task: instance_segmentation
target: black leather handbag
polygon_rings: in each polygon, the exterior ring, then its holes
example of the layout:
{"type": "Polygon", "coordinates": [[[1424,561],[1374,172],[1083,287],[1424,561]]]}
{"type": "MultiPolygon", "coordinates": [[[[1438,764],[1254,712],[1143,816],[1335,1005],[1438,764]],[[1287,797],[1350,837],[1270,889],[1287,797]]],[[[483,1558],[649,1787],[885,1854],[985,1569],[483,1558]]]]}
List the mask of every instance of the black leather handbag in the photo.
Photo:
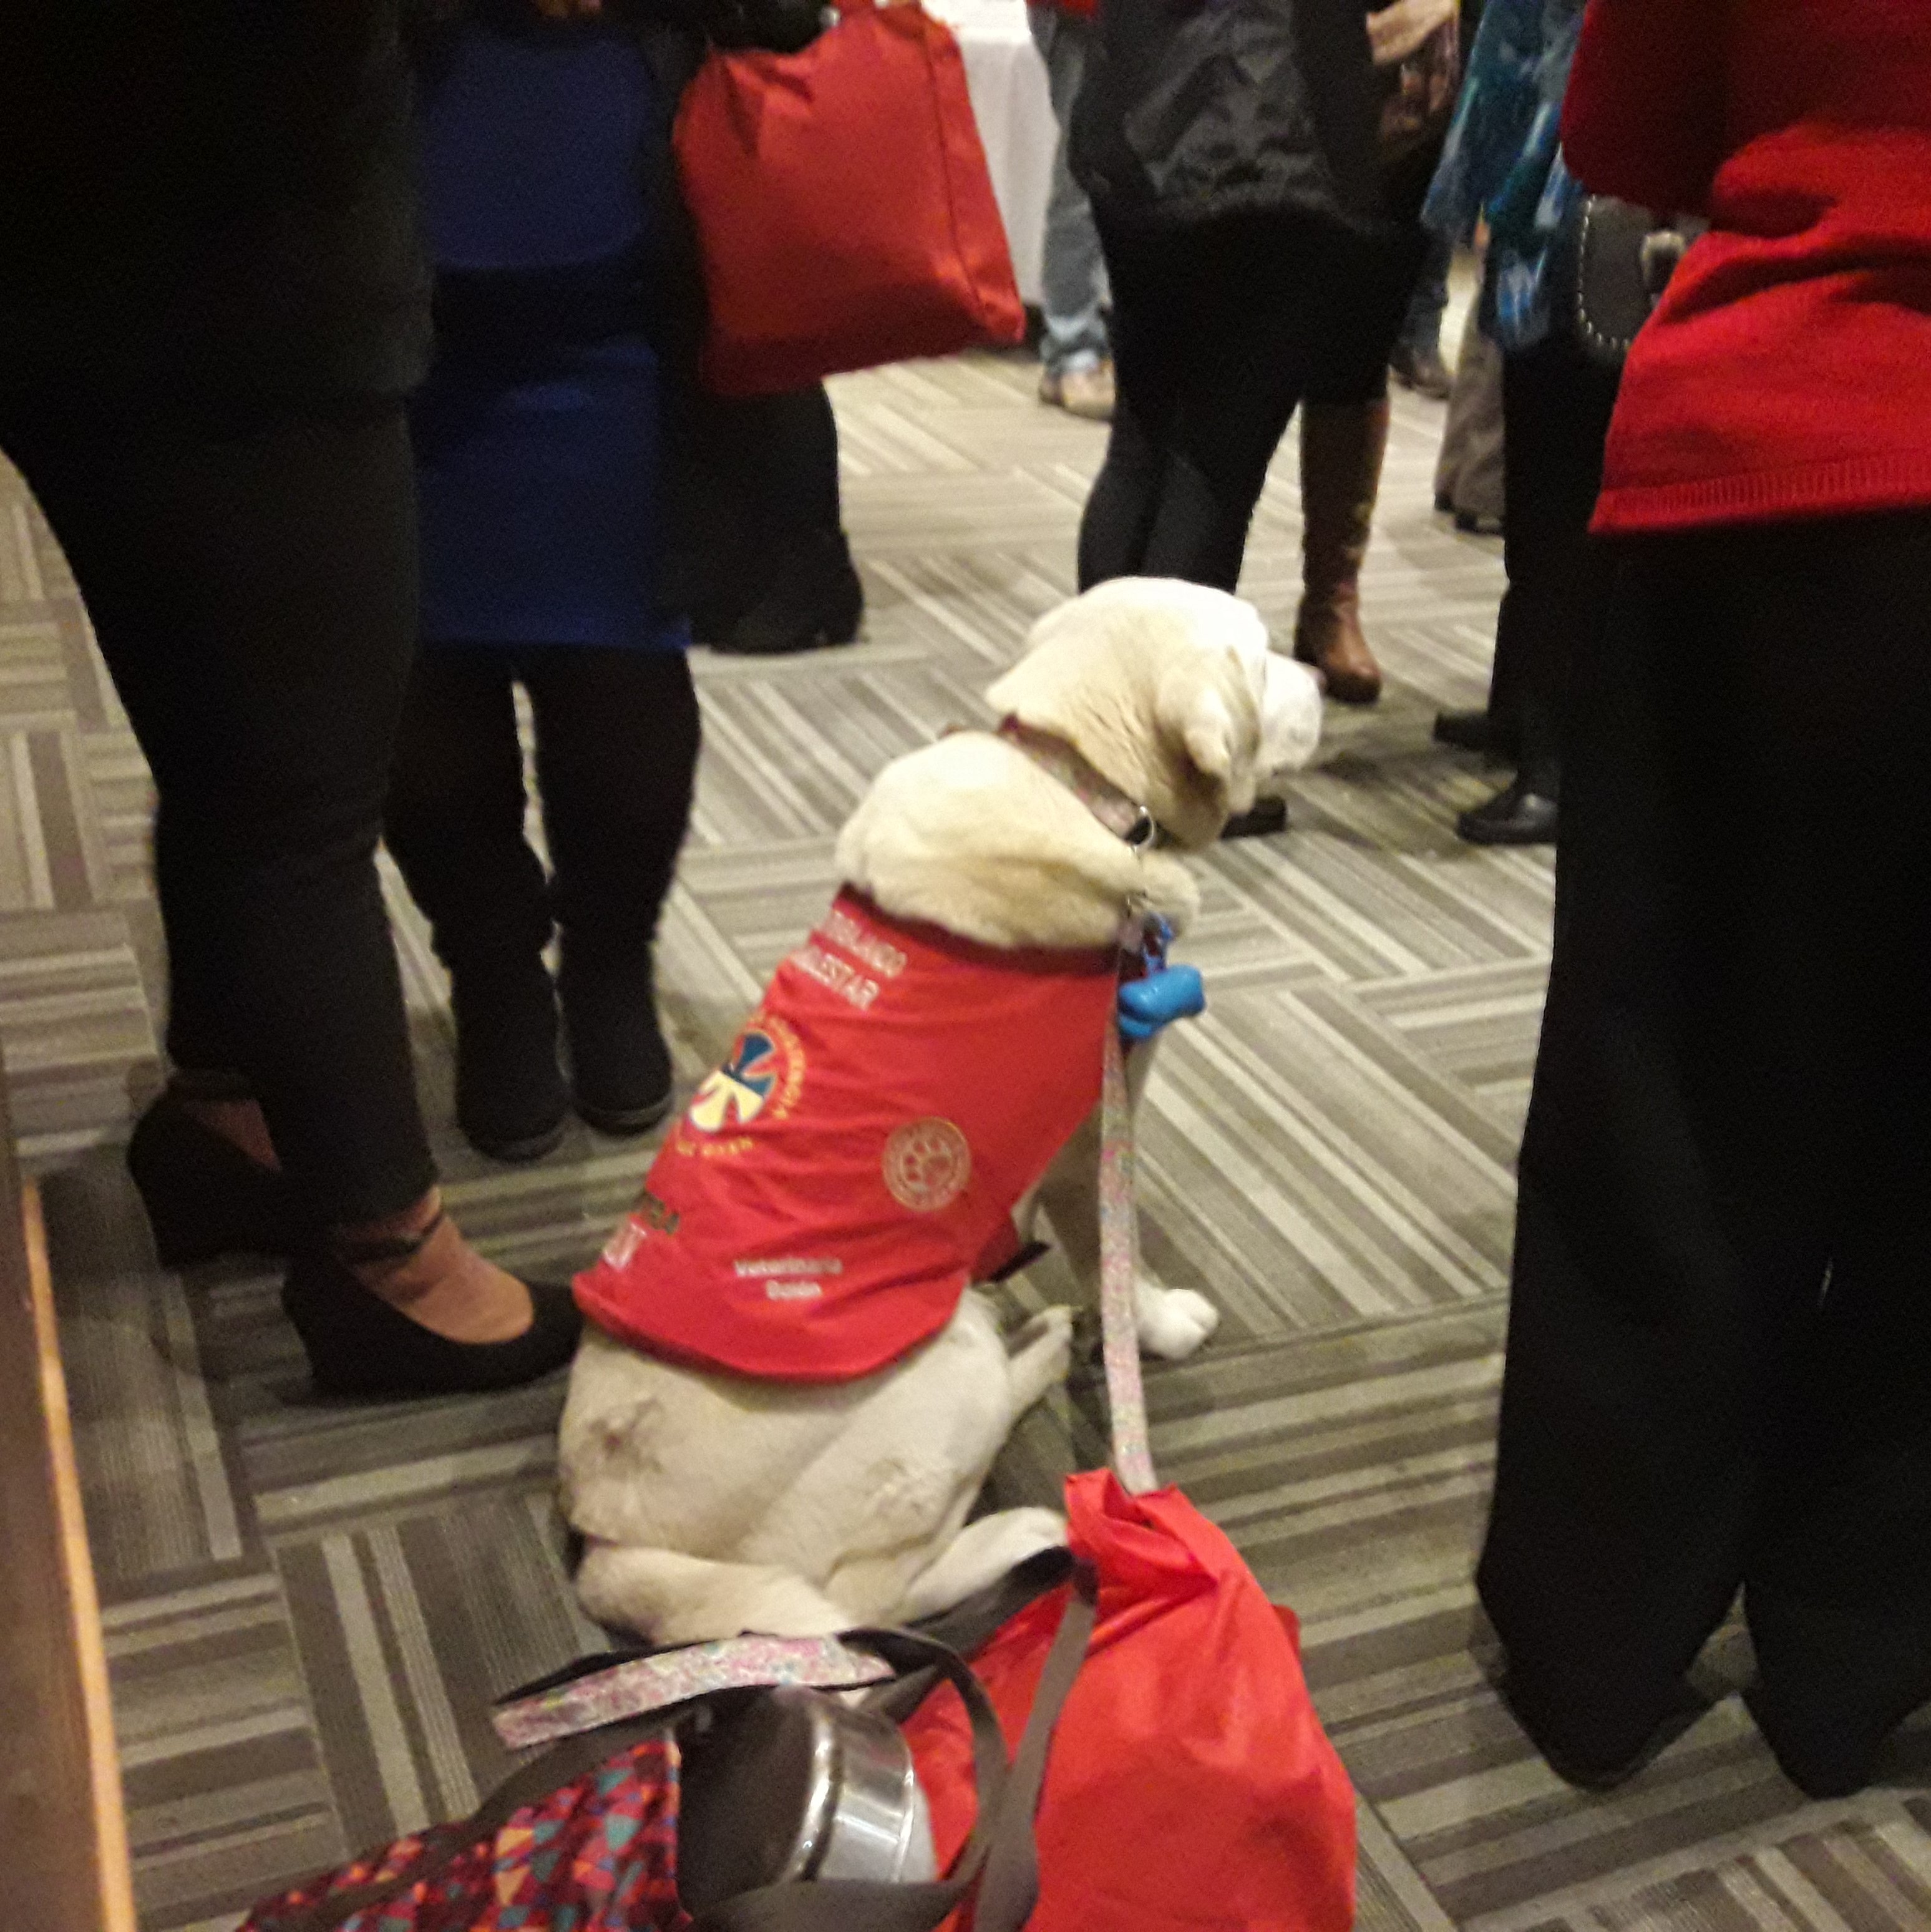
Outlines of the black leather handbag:
{"type": "Polygon", "coordinates": [[[1695,220],[1663,220],[1650,211],[1614,197],[1591,196],[1585,205],[1576,244],[1575,316],[1576,338],[1589,358],[1606,368],[1620,368],[1690,246],[1708,224],[1695,220]]]}

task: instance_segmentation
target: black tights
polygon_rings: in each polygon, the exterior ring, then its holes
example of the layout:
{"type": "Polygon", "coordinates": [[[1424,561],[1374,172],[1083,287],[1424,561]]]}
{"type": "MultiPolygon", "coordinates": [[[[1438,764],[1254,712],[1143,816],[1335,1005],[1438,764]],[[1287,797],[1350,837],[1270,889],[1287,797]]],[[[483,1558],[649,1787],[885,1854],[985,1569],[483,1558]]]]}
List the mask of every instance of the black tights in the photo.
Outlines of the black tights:
{"type": "Polygon", "coordinates": [[[1249,523],[1281,436],[1301,402],[1369,403],[1386,394],[1387,358],[1400,323],[1412,274],[1336,232],[1277,215],[1234,217],[1185,228],[1143,231],[1102,220],[1101,232],[1114,297],[1113,340],[1118,394],[1107,458],[1086,506],[1078,545],[1081,588],[1130,574],[1177,577],[1232,592],[1238,583],[1249,523]]]}
{"type": "Polygon", "coordinates": [[[438,954],[455,974],[527,958],[547,944],[554,926],[579,957],[627,959],[648,952],[688,823],[700,732],[696,695],[683,653],[624,647],[434,646],[423,649],[409,692],[389,794],[387,842],[412,892],[431,922],[438,954]],[[553,881],[523,836],[526,798],[513,692],[517,682],[527,691],[535,718],[538,777],[553,881]]]}

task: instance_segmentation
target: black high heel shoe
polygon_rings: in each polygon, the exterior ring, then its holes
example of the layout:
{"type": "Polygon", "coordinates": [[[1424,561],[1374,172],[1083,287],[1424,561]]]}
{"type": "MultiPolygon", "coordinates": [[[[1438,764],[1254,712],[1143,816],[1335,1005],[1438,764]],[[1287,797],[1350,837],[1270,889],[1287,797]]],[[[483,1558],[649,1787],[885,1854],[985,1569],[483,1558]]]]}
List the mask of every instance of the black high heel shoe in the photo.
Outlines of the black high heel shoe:
{"type": "Polygon", "coordinates": [[[502,1390],[535,1382],[571,1360],[583,1324],[568,1288],[526,1282],[532,1306],[532,1324],[521,1335],[502,1342],[464,1343],[443,1336],[412,1320],[361,1281],[353,1267],[375,1262],[406,1260],[420,1251],[445,1219],[440,1213],[419,1234],[309,1248],[297,1256],[284,1280],[281,1304],[307,1353],[316,1392],[330,1397],[421,1396],[502,1390]]]}
{"type": "Polygon", "coordinates": [[[127,1165],[146,1211],[158,1258],[165,1268],[181,1268],[233,1252],[287,1255],[298,1245],[298,1230],[290,1190],[280,1172],[263,1166],[193,1114],[171,1088],[152,1102],[137,1121],[126,1151],[127,1165]]]}

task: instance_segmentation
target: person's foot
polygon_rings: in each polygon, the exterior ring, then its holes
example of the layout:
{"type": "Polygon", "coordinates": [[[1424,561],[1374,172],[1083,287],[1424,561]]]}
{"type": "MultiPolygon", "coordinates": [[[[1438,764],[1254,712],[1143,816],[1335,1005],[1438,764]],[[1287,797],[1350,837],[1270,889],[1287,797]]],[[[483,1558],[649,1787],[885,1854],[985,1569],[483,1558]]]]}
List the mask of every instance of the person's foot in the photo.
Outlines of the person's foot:
{"type": "Polygon", "coordinates": [[[457,1125],[473,1147],[492,1158],[514,1163],[541,1159],[559,1145],[565,1130],[570,1104],[559,1061],[556,992],[540,952],[526,957],[464,966],[452,972],[451,1004],[457,1034],[455,1100],[457,1125]]]}
{"type": "Polygon", "coordinates": [[[317,1393],[331,1396],[420,1396],[502,1390],[535,1381],[564,1366],[575,1350],[582,1320],[568,1287],[521,1282],[475,1252],[443,1214],[439,1192],[433,1190],[408,1210],[382,1220],[343,1228],[298,1253],[283,1284],[282,1306],[301,1340],[317,1393]]]}
{"type": "Polygon", "coordinates": [[[1279,797],[1259,797],[1249,811],[1231,818],[1225,823],[1219,836],[1223,841],[1275,835],[1287,830],[1290,818],[1285,801],[1279,797]]]}
{"type": "Polygon", "coordinates": [[[1294,652],[1296,659],[1316,669],[1325,682],[1327,695],[1336,702],[1352,706],[1371,706],[1378,702],[1382,692],[1382,674],[1360,624],[1358,594],[1350,586],[1316,601],[1312,596],[1304,599],[1297,628],[1294,652]]]}
{"type": "Polygon", "coordinates": [[[1510,760],[1516,757],[1518,748],[1514,733],[1498,724],[1492,713],[1485,708],[1438,712],[1432,730],[1435,740],[1462,751],[1510,760]]]}
{"type": "Polygon", "coordinates": [[[1482,806],[1461,814],[1456,822],[1456,835],[1467,842],[1486,846],[1524,846],[1556,843],[1559,806],[1556,798],[1535,789],[1529,780],[1520,776],[1513,784],[1482,806]]]}
{"type": "Polygon", "coordinates": [[[1063,370],[1042,370],[1038,393],[1042,403],[1060,408],[1077,418],[1093,422],[1111,422],[1116,404],[1116,380],[1114,364],[1109,358],[1077,366],[1063,370]]]}
{"type": "Polygon", "coordinates": [[[728,655],[780,656],[851,643],[858,637],[864,614],[864,591],[843,531],[834,530],[787,550],[780,558],[772,581],[757,602],[732,625],[727,634],[711,639],[714,650],[728,655]]]}
{"type": "Polygon", "coordinates": [[[1453,392],[1453,379],[1435,344],[1417,346],[1399,342],[1390,357],[1390,371],[1403,386],[1433,400],[1446,400],[1453,392]]]}
{"type": "Polygon", "coordinates": [[[469,1245],[443,1210],[439,1193],[433,1192],[402,1215],[340,1231],[337,1251],[358,1281],[412,1322],[445,1340],[466,1345],[504,1342],[526,1334],[532,1324],[533,1309],[530,1292],[523,1282],[484,1258],[469,1245]],[[352,1258],[358,1252],[377,1250],[388,1243],[406,1251],[361,1262],[352,1258]]]}
{"type": "Polygon", "coordinates": [[[1460,534],[1498,538],[1505,534],[1505,523],[1501,516],[1479,512],[1458,510],[1453,514],[1454,527],[1460,534]]]}
{"type": "Polygon", "coordinates": [[[147,1213],[157,1257],[165,1268],[184,1267],[233,1252],[286,1254],[295,1244],[297,1234],[293,1202],[258,1104],[249,1100],[203,1098],[175,1084],[163,1091],[136,1121],[127,1151],[127,1166],[147,1213]]]}
{"type": "Polygon", "coordinates": [[[670,1109],[673,1095],[673,1065],[656,1012],[652,956],[649,947],[588,957],[566,937],[559,986],[568,1049],[574,1103],[579,1118],[598,1132],[622,1138],[643,1134],[661,1121],[670,1109]]]}

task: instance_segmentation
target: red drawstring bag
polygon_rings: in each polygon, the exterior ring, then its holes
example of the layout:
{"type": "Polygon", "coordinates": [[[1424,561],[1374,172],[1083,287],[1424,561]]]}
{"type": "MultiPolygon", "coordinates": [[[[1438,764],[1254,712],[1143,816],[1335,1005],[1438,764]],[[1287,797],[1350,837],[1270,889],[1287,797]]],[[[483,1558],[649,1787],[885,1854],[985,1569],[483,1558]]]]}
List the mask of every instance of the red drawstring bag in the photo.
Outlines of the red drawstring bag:
{"type": "MultiPolygon", "coordinates": [[[[1232,1544],[1175,1489],[1132,1496],[1108,1471],[1074,1475],[1066,1486],[1070,1546],[1099,1576],[1098,1622],[1088,1653],[1059,1719],[1036,1824],[1041,1890],[1027,1932],[1348,1932],[1354,1917],[1355,1830],[1351,1785],[1316,1718],[1300,1669],[1296,1620],[1270,1603],[1232,1544]]],[[[973,1814],[971,1738],[957,1694],[942,1688],[904,1726],[929,1800],[941,1865],[964,1843],[973,1814]]],[[[1066,1595],[1062,1588],[1010,1619],[970,1660],[1011,1744],[1022,1731],[1066,1595]]]]}
{"type": "Polygon", "coordinates": [[[720,396],[743,397],[796,390],[835,373],[1023,339],[1024,317],[955,39],[914,3],[878,7],[850,0],[841,20],[799,53],[712,50],[686,91],[675,124],[675,151],[682,192],[697,233],[709,319],[702,368],[706,386],[720,396]]]}

